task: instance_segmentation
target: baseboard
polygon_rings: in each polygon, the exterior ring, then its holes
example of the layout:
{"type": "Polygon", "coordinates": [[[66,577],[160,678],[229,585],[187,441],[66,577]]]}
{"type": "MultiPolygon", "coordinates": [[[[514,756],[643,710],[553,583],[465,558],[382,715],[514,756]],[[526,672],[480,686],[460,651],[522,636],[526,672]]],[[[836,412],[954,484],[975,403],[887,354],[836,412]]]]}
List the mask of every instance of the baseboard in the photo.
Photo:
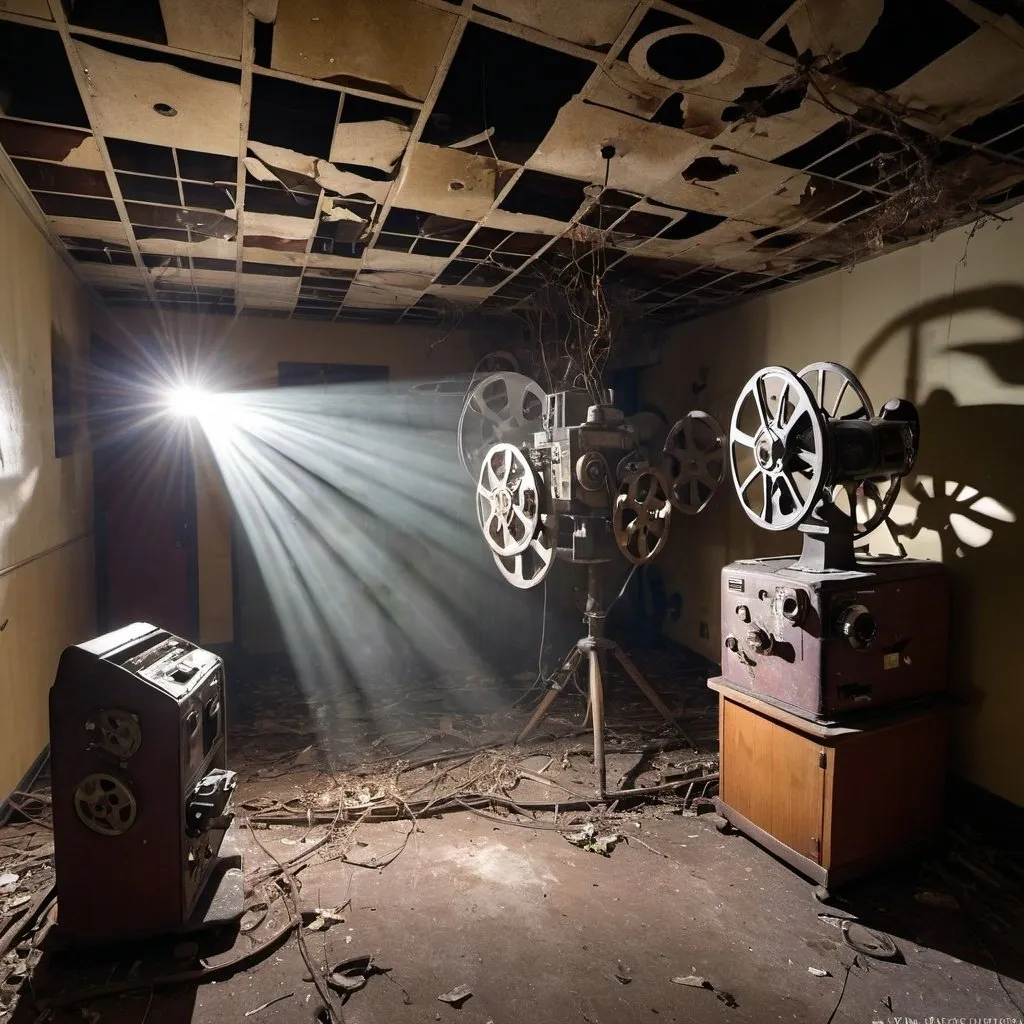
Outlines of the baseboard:
{"type": "Polygon", "coordinates": [[[48,761],[50,749],[48,744],[35,759],[29,769],[15,787],[0,804],[0,827],[5,826],[15,810],[10,801],[10,797],[15,792],[31,792],[48,761]]]}

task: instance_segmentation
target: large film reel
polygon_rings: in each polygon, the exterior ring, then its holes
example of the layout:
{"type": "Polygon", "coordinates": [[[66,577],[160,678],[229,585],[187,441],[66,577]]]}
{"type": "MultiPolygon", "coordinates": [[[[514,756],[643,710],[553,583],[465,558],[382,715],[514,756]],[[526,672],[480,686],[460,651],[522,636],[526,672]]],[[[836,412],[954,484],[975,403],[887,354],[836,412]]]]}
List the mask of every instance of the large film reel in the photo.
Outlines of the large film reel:
{"type": "Polygon", "coordinates": [[[79,783],[74,793],[74,804],[79,819],[91,830],[104,836],[116,836],[126,832],[133,826],[137,813],[137,803],[134,795],[125,782],[113,775],[105,773],[94,773],[84,777],[79,783]]]}
{"type": "Polygon", "coordinates": [[[667,539],[672,507],[667,483],[659,470],[647,467],[635,470],[625,482],[625,490],[617,496],[613,513],[613,531],[617,545],[625,557],[635,564],[643,564],[650,561],[659,553],[667,539]]]}
{"type": "Polygon", "coordinates": [[[825,417],[809,385],[785,367],[769,366],[757,372],[745,385],[734,408],[730,429],[729,461],[738,496],[747,516],[763,528],[774,531],[788,530],[800,524],[811,512],[821,497],[825,480],[825,417]]]}
{"type": "Polygon", "coordinates": [[[503,577],[511,584],[519,589],[530,589],[540,584],[550,571],[555,559],[557,539],[557,517],[547,514],[540,514],[538,528],[524,550],[510,556],[504,556],[492,551],[495,562],[503,577]]]}
{"type": "Polygon", "coordinates": [[[524,453],[512,444],[503,443],[494,446],[488,451],[481,466],[477,490],[477,517],[486,541],[494,554],[507,557],[521,553],[528,547],[538,528],[540,498],[536,477],[524,453]]]}
{"type": "Polygon", "coordinates": [[[702,511],[710,501],[725,476],[725,459],[723,431],[716,419],[702,411],[691,411],[673,426],[665,441],[661,469],[669,488],[669,496],[674,508],[685,514],[694,515],[702,511]]]}
{"type": "MultiPolygon", "coordinates": [[[[861,383],[845,366],[832,362],[822,361],[809,364],[797,374],[811,389],[819,407],[828,418],[871,420],[874,416],[873,406],[861,383]]],[[[897,473],[884,481],[841,482],[825,489],[823,496],[852,521],[855,539],[860,539],[873,531],[887,519],[900,491],[901,476],[897,473]]]]}
{"type": "Polygon", "coordinates": [[[108,708],[98,710],[89,715],[85,723],[85,728],[90,737],[90,746],[110,755],[119,761],[125,761],[137,752],[142,742],[142,733],[138,718],[134,713],[122,709],[108,708]]]}
{"type": "Polygon", "coordinates": [[[460,462],[476,482],[484,456],[494,444],[505,443],[521,445],[542,428],[545,394],[542,388],[530,378],[516,373],[501,372],[490,375],[472,387],[465,399],[458,429],[458,445],[460,462]]]}

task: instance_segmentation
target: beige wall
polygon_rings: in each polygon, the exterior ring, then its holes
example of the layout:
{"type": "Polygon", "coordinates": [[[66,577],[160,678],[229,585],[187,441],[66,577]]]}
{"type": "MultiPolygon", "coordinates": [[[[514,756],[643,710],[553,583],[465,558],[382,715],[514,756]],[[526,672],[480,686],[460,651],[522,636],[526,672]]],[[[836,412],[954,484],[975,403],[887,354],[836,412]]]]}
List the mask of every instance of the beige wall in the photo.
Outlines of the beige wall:
{"type": "Polygon", "coordinates": [[[55,458],[51,376],[51,323],[66,341],[74,367],[78,410],[84,412],[83,374],[89,315],[85,294],[5,188],[0,184],[0,511],[0,771],[0,798],[11,791],[47,743],[47,695],[62,648],[88,638],[94,629],[94,599],[91,460],[86,436],[80,437],[77,453],[61,459],[55,458]]]}
{"type": "MultiPolygon", "coordinates": [[[[836,360],[857,372],[877,407],[889,397],[905,396],[918,403],[922,413],[922,450],[915,474],[906,481],[893,517],[910,536],[905,540],[910,555],[944,559],[954,577],[953,683],[968,704],[958,718],[954,768],[975,783],[1024,805],[1024,774],[1019,767],[1019,727],[1024,718],[1024,690],[1017,665],[1024,553],[1019,520],[1024,516],[1024,476],[1020,446],[1024,433],[1024,206],[1011,222],[950,231],[938,238],[681,326],[670,335],[661,366],[645,374],[645,397],[674,417],[697,406],[715,414],[727,429],[735,397],[750,375],[765,364],[782,364],[796,371],[813,360],[836,360]],[[708,386],[699,388],[703,367],[708,386]]],[[[683,594],[683,615],[666,628],[676,639],[719,661],[719,571],[732,559],[799,550],[798,534],[769,534],[746,520],[728,477],[719,494],[699,519],[673,523],[673,535],[660,566],[670,590],[683,594]]],[[[895,550],[882,529],[872,537],[873,551],[895,550]]]]}
{"type": "MultiPolygon", "coordinates": [[[[481,339],[463,330],[446,335],[442,329],[413,326],[343,323],[335,324],[256,317],[199,317],[183,314],[155,318],[153,314],[129,311],[115,314],[116,340],[151,346],[155,344],[179,353],[183,364],[210,375],[216,386],[224,389],[275,387],[279,361],[387,365],[391,381],[424,379],[471,371],[481,352],[476,343],[481,339]]],[[[199,555],[200,642],[210,644],[233,641],[231,511],[224,485],[204,443],[196,447],[197,528],[199,555]]]]}

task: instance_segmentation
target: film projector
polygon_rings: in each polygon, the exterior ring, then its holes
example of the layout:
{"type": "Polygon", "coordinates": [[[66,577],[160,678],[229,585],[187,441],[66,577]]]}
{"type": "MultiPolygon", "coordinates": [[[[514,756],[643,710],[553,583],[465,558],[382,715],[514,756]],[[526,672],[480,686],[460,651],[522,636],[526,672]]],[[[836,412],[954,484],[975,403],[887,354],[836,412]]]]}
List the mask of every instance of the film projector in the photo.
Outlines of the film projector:
{"type": "Polygon", "coordinates": [[[603,661],[609,653],[666,721],[679,731],[676,718],[623,651],[604,635],[605,616],[597,567],[622,555],[635,566],[648,563],[664,549],[673,512],[694,515],[706,507],[724,476],[725,466],[721,429],[709,415],[694,411],[667,430],[658,417],[625,417],[607,394],[596,404],[586,390],[546,393],[534,380],[518,373],[498,372],[480,381],[467,393],[459,425],[459,456],[475,483],[477,520],[499,573],[513,586],[525,590],[541,584],[557,559],[588,567],[588,594],[584,615],[587,631],[550,679],[550,687],[517,741],[522,741],[538,726],[558,694],[587,659],[597,795],[605,796],[603,661]]]}
{"type": "Polygon", "coordinates": [[[948,584],[943,565],[908,557],[889,527],[899,555],[873,556],[855,549],[864,538],[887,522],[903,479],[914,467],[921,437],[918,415],[912,403],[894,398],[876,413],[859,380],[842,365],[819,361],[796,373],[775,365],[759,370],[744,386],[734,408],[729,433],[729,463],[740,503],[751,521],[772,532],[796,528],[804,535],[801,555],[736,561],[722,570],[722,676],[707,684],[719,693],[720,793],[715,806],[732,824],[818,884],[837,885],[920,850],[940,832],[944,803],[947,712],[939,695],[946,687],[948,584]]]}
{"type": "Polygon", "coordinates": [[[729,683],[779,703],[800,716],[823,720],[928,694],[945,689],[948,621],[948,580],[942,564],[904,557],[856,555],[855,545],[888,520],[903,478],[915,465],[920,437],[919,417],[912,403],[896,399],[886,402],[877,416],[859,380],[845,366],[819,361],[796,373],[776,365],[759,370],[745,385],[734,408],[729,436],[729,461],[740,504],[753,523],[772,532],[796,528],[804,535],[801,556],[736,561],[722,571],[722,674],[729,683]]]}
{"type": "Polygon", "coordinates": [[[234,920],[242,915],[243,887],[239,859],[218,856],[232,817],[228,809],[236,774],[226,769],[224,668],[220,658],[148,623],[137,623],[63,651],[50,695],[50,722],[55,869],[59,901],[58,934],[68,944],[114,941],[205,929],[234,920]]]}

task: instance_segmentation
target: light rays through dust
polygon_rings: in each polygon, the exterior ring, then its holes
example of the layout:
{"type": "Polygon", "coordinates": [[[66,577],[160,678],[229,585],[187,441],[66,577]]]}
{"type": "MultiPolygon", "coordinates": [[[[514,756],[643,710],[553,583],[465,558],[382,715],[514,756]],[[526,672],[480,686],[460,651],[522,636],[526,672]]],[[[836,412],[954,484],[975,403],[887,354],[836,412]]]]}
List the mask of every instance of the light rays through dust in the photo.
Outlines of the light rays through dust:
{"type": "Polygon", "coordinates": [[[483,681],[494,676],[490,659],[516,629],[512,596],[491,571],[473,514],[472,486],[455,456],[455,425],[462,400],[401,384],[333,384],[200,396],[193,390],[172,394],[171,408],[191,414],[210,447],[257,562],[299,678],[308,696],[329,700],[338,713],[378,718],[426,677],[437,687],[454,680],[444,700],[446,711],[460,710],[465,680],[483,681]]]}

